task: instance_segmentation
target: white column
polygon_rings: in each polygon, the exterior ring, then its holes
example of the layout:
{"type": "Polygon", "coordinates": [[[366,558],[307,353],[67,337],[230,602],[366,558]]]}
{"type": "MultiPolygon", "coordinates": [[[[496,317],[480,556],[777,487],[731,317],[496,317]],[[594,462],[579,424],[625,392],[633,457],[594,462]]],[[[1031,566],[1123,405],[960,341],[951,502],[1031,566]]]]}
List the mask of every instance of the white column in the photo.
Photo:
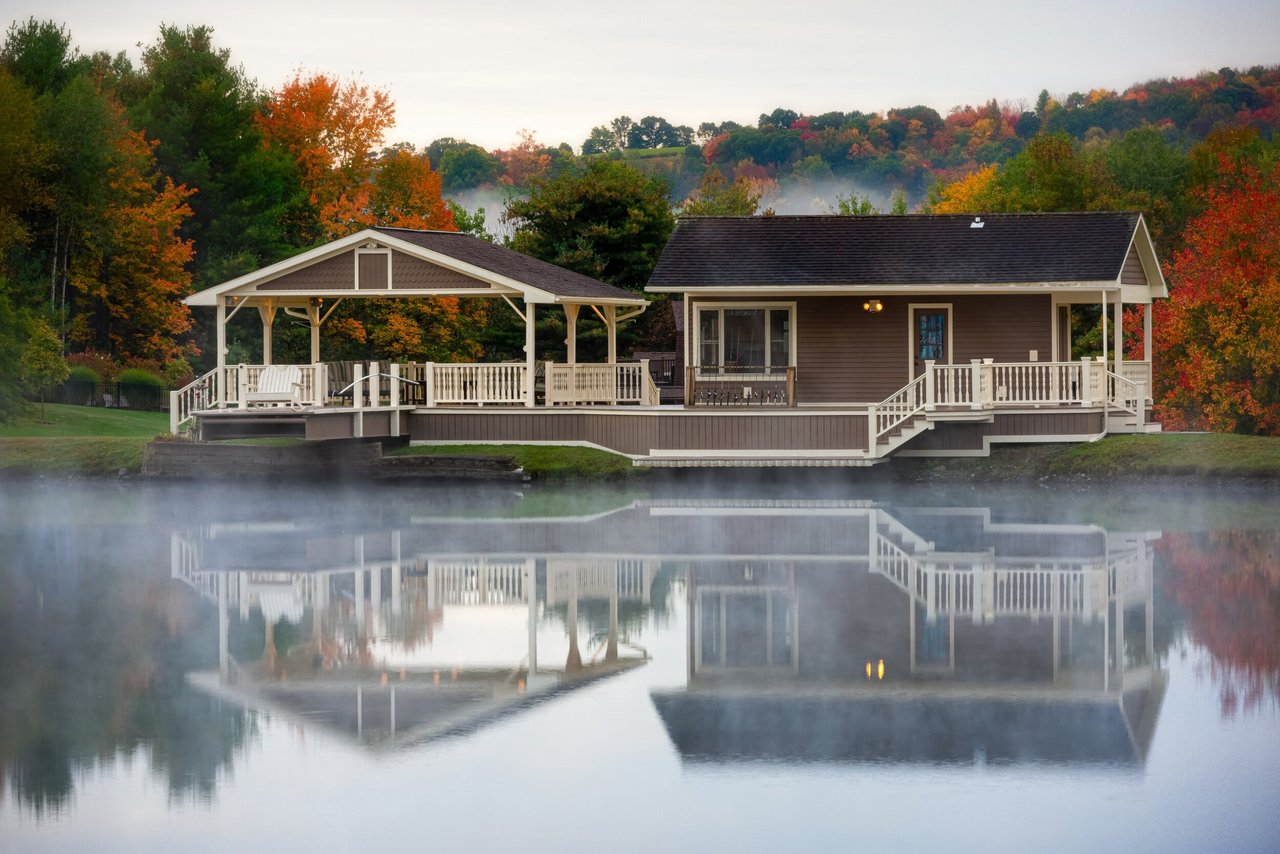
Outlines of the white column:
{"type": "Polygon", "coordinates": [[[576,322],[581,306],[567,303],[563,305],[565,313],[567,333],[565,341],[567,350],[566,361],[571,365],[576,363],[576,322]]]}
{"type": "Polygon", "coordinates": [[[1152,359],[1152,303],[1148,302],[1143,307],[1143,360],[1150,363],[1152,359]]]}
{"type": "Polygon", "coordinates": [[[269,299],[265,305],[259,305],[258,309],[262,322],[262,334],[263,338],[262,349],[263,365],[272,365],[272,333],[276,308],[274,301],[269,299]]]}
{"type": "Polygon", "coordinates": [[[225,367],[226,361],[226,308],[225,299],[219,298],[216,308],[216,366],[220,368],[225,367]]]}
{"type": "Polygon", "coordinates": [[[1107,355],[1108,327],[1107,306],[1107,298],[1106,293],[1104,290],[1101,295],[1102,332],[1101,339],[1101,346],[1104,365],[1109,361],[1106,357],[1107,355]]]}
{"type": "Polygon", "coordinates": [[[310,360],[312,364],[320,362],[320,332],[321,322],[320,315],[322,307],[319,303],[309,302],[307,309],[307,314],[310,324],[310,360]]]}
{"type": "Polygon", "coordinates": [[[616,306],[605,306],[604,312],[607,330],[608,350],[607,363],[614,364],[617,360],[617,323],[616,316],[617,310],[616,306]]]}
{"type": "Polygon", "coordinates": [[[526,301],[525,307],[526,333],[525,337],[526,369],[526,406],[531,408],[535,406],[535,319],[535,304],[526,301]]]}
{"type": "Polygon", "coordinates": [[[1120,374],[1123,361],[1123,304],[1122,299],[1118,294],[1114,307],[1114,346],[1115,354],[1114,358],[1115,366],[1115,373],[1120,374]]]}

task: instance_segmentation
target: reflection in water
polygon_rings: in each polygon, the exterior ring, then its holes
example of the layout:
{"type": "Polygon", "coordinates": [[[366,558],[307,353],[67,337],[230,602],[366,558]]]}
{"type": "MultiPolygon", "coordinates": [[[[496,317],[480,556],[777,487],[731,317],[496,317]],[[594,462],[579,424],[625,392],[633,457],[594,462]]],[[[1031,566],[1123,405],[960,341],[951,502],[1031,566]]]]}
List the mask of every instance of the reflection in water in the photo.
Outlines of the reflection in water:
{"type": "Polygon", "coordinates": [[[104,504],[87,496],[82,506],[1,500],[0,545],[0,676],[0,801],[60,820],[89,772],[141,762],[164,782],[171,799],[211,805],[218,788],[233,790],[250,745],[293,770],[272,739],[272,720],[285,721],[292,744],[322,737],[369,764],[447,736],[469,749],[502,739],[501,719],[551,739],[574,740],[572,707],[604,721],[645,710],[618,742],[651,737],[643,777],[663,762],[724,763],[738,770],[763,767],[743,760],[778,759],[802,773],[814,762],[971,765],[1032,763],[1150,770],[1149,748],[1158,717],[1169,718],[1176,692],[1166,690],[1166,652],[1192,642],[1208,651],[1225,710],[1258,708],[1277,697],[1280,618],[1275,533],[1162,534],[1131,525],[1012,523],[1010,512],[850,500],[639,499],[627,495],[606,511],[557,509],[557,494],[455,500],[453,494],[379,491],[283,499],[253,489],[197,500],[154,489],[112,504],[111,524],[86,523],[104,504]],[[632,674],[569,700],[571,690],[624,672],[632,674]],[[522,715],[537,702],[547,715],[522,715]]]}
{"type": "MultiPolygon", "coordinates": [[[[686,691],[655,691],[652,698],[681,754],[694,759],[779,758],[807,760],[1143,762],[1163,696],[1164,678],[1155,665],[1151,534],[1110,532],[1091,526],[997,524],[981,509],[901,510],[892,515],[879,507],[801,508],[845,529],[848,539],[835,553],[816,548],[765,559],[700,560],[689,568],[689,676],[686,691]]],[[[745,511],[723,506],[702,511],[725,519],[745,511]]]]}
{"type": "Polygon", "coordinates": [[[1190,638],[1211,653],[1210,676],[1219,689],[1222,715],[1229,718],[1239,711],[1256,712],[1266,706],[1280,707],[1280,535],[1273,531],[1220,531],[1199,534],[1167,533],[1156,546],[1167,569],[1165,579],[1174,599],[1186,615],[1190,638]]]}

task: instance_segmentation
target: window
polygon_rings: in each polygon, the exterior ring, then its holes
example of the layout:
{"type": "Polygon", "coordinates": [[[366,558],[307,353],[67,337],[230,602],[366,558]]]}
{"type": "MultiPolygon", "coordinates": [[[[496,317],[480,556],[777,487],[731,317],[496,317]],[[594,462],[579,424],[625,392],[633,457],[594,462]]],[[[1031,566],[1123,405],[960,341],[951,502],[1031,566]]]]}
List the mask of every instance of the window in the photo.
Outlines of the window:
{"type": "Polygon", "coordinates": [[[788,305],[783,307],[745,306],[700,307],[698,311],[698,364],[701,373],[740,374],[767,374],[784,372],[790,364],[793,307],[788,305]]]}

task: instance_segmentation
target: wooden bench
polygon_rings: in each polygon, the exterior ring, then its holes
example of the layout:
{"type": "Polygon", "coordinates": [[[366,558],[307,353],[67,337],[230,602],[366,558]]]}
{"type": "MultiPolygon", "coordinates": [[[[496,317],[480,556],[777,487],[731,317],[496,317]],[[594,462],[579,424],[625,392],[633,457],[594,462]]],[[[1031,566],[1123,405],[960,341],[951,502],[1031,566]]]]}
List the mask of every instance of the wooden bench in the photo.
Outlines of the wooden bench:
{"type": "Polygon", "coordinates": [[[302,376],[300,368],[295,365],[270,365],[263,368],[259,375],[256,391],[246,392],[246,403],[251,404],[275,405],[284,404],[297,404],[301,402],[302,376]]]}

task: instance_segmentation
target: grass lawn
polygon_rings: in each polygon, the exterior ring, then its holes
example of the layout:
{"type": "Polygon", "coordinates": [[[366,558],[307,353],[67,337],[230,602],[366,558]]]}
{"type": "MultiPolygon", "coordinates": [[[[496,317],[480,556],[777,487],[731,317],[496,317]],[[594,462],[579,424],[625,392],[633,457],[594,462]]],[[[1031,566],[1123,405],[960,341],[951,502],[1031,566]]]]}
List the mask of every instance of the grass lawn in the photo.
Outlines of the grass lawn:
{"type": "Polygon", "coordinates": [[[408,446],[391,451],[389,455],[487,456],[512,458],[529,476],[538,479],[584,478],[594,480],[626,478],[643,474],[648,470],[635,468],[627,457],[590,448],[566,446],[521,445],[515,444],[492,445],[434,445],[408,446]]]}
{"type": "Polygon", "coordinates": [[[168,429],[168,415],[160,412],[145,412],[64,405],[46,404],[42,413],[37,403],[27,417],[10,424],[0,424],[0,475],[114,475],[121,469],[132,472],[140,471],[145,444],[168,429]]]}

